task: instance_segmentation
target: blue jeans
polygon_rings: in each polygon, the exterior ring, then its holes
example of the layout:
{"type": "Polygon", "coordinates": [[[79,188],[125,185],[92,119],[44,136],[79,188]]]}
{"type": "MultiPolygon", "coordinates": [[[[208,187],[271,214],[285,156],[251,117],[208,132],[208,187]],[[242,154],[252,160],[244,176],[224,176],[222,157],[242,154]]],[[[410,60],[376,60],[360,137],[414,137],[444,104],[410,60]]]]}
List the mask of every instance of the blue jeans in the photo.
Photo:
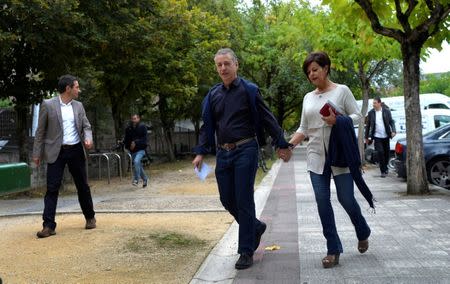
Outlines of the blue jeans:
{"type": "MultiPolygon", "coordinates": [[[[323,229],[323,234],[327,241],[327,254],[331,255],[344,252],[343,250],[341,242],[337,232],[333,210],[330,199],[330,188],[331,170],[329,167],[324,169],[323,175],[310,172],[310,176],[314,192],[323,229]]],[[[356,234],[359,241],[367,239],[370,235],[371,231],[366,221],[361,212],[361,209],[354,196],[354,188],[353,179],[350,173],[333,176],[336,188],[338,200],[349,216],[355,228],[356,234]]]]}
{"type": "Polygon", "coordinates": [[[233,150],[229,151],[221,149],[217,151],[217,159],[215,172],[219,190],[220,200],[225,209],[232,215],[239,225],[239,230],[238,253],[248,253],[253,255],[254,251],[256,230],[261,226],[261,223],[256,217],[254,198],[254,184],[258,160],[258,145],[255,139],[249,142],[239,146],[233,150]]]}
{"type": "Polygon", "coordinates": [[[138,182],[140,178],[144,181],[146,181],[149,179],[148,178],[145,172],[142,164],[141,161],[145,154],[145,150],[138,150],[137,152],[133,153],[132,152],[133,168],[133,181],[137,181],[138,182]]]}

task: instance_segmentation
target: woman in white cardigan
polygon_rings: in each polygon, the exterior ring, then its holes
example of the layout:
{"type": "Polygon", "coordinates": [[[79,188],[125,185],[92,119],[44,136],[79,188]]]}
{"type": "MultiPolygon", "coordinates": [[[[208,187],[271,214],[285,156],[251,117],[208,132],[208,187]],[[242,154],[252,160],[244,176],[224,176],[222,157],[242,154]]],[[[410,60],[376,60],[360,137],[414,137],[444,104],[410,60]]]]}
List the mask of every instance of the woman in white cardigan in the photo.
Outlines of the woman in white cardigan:
{"type": "Polygon", "coordinates": [[[312,84],[317,88],[313,91],[308,93],[304,98],[300,126],[290,141],[294,145],[301,143],[306,137],[310,138],[307,147],[307,167],[313,187],[325,238],[327,242],[327,256],[322,259],[323,268],[331,268],[339,263],[339,256],[343,251],[342,245],[336,229],[335,220],[330,198],[330,182],[332,174],[336,187],[338,200],[349,216],[355,228],[358,241],[358,249],[360,253],[366,252],[369,244],[368,239],[371,232],[369,227],[354,196],[353,179],[348,168],[326,166],[325,161],[332,127],[336,122],[336,116],[330,111],[330,116],[324,117],[320,114],[320,110],[329,100],[356,123],[360,120],[362,116],[352,93],[347,86],[332,82],[329,78],[331,61],[325,52],[313,52],[308,55],[303,64],[303,70],[312,84]]]}

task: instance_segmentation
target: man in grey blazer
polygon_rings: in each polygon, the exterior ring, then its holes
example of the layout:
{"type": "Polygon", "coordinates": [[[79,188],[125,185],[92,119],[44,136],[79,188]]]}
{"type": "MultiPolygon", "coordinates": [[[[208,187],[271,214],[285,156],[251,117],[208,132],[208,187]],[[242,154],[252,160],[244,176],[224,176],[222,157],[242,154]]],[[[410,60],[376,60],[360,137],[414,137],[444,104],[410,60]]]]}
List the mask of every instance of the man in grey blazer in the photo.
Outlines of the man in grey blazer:
{"type": "Polygon", "coordinates": [[[40,108],[38,125],[33,148],[33,160],[38,167],[44,157],[47,163],[47,191],[44,200],[45,206],[43,214],[43,229],[36,234],[40,238],[45,238],[56,234],[55,230],[56,226],[55,217],[58,196],[65,166],[67,164],[77,189],[79,203],[86,221],[85,229],[92,229],[96,227],[96,222],[90,188],[87,182],[86,166],[85,162],[86,158],[85,148],[89,150],[93,146],[91,126],[88,120],[82,103],[75,100],[79,95],[80,90],[77,78],[71,75],[64,75],[59,79],[58,86],[59,96],[43,101],[40,108]]]}

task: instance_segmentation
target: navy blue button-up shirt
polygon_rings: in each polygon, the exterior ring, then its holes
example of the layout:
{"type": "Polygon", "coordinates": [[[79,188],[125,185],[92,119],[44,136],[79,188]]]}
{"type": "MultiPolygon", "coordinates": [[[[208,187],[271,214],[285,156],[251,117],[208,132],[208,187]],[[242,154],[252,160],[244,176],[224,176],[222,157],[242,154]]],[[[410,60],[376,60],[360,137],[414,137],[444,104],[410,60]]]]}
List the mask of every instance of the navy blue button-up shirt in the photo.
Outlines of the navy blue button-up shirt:
{"type": "MultiPolygon", "coordinates": [[[[231,143],[247,138],[256,136],[255,122],[253,121],[252,114],[250,107],[249,97],[245,88],[239,76],[232,82],[228,88],[221,84],[214,89],[211,94],[211,108],[213,117],[216,124],[215,126],[218,144],[231,143]]],[[[259,92],[256,96],[256,108],[260,116],[260,123],[273,138],[283,137],[282,131],[275,118],[263,101],[262,97],[259,92]]],[[[203,126],[200,132],[200,145],[207,143],[207,134],[203,126]]]]}

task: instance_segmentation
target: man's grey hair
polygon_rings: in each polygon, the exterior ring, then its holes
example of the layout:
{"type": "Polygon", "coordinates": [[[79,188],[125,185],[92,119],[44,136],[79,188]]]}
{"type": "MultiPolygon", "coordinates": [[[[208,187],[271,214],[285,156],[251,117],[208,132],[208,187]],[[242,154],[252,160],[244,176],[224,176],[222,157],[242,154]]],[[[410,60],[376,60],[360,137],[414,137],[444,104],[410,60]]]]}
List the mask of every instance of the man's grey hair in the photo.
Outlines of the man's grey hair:
{"type": "Polygon", "coordinates": [[[216,53],[214,57],[215,58],[220,55],[227,55],[227,54],[231,55],[233,62],[238,62],[238,59],[234,51],[230,48],[220,48],[216,53]]]}

